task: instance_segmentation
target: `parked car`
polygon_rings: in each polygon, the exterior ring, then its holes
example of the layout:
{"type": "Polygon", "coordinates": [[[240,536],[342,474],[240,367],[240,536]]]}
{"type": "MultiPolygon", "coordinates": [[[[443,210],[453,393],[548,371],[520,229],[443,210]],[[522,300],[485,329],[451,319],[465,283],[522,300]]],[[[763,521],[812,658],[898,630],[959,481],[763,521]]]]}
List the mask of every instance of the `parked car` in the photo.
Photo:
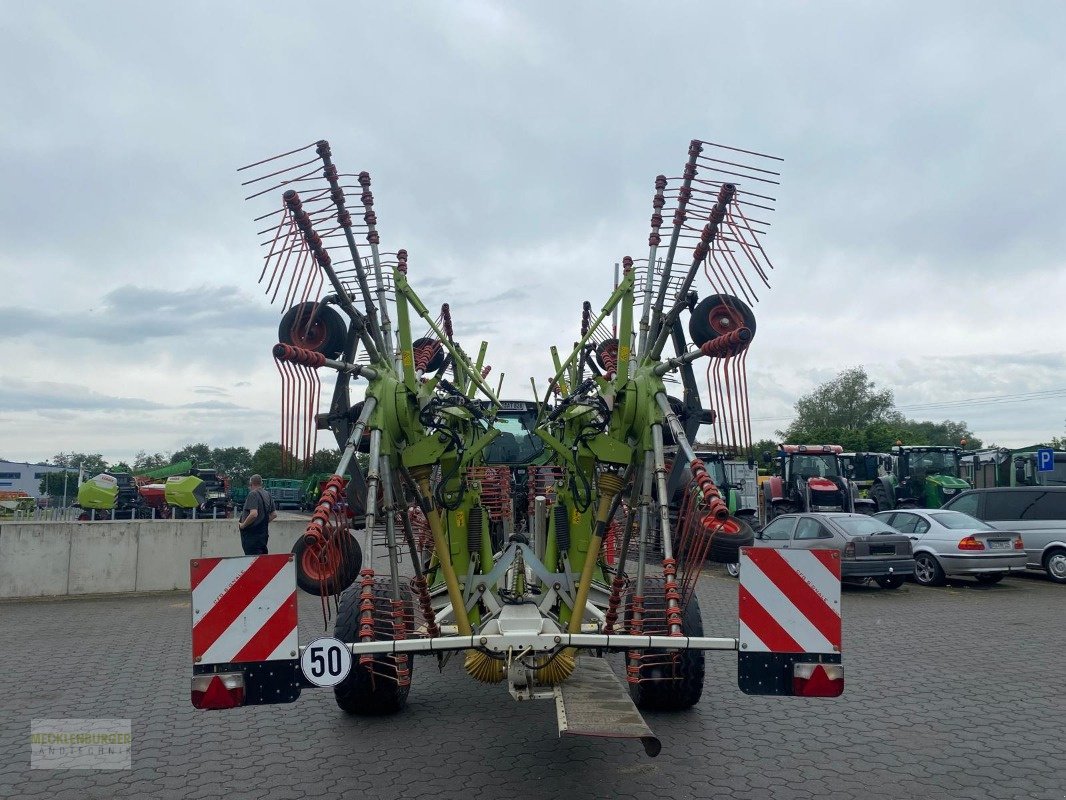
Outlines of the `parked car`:
{"type": "Polygon", "coordinates": [[[946,502],[943,508],[965,513],[987,523],[994,528],[1005,531],[1018,531],[1023,539],[1028,568],[1045,570],[1053,581],[1066,584],[1066,486],[1042,486],[1038,487],[1005,487],[976,489],[963,492],[946,502]]]}
{"type": "MultiPolygon", "coordinates": [[[[778,516],[756,534],[754,546],[782,549],[837,549],[841,554],[841,575],[844,582],[863,583],[872,578],[883,588],[896,589],[913,574],[915,566],[909,538],[873,517],[863,514],[835,513],[799,513],[778,516]]],[[[726,565],[730,574],[739,576],[739,565],[726,565]]]]}
{"type": "Polygon", "coordinates": [[[946,577],[966,576],[975,578],[979,584],[992,584],[999,582],[1011,571],[1023,571],[1027,562],[1021,535],[1015,532],[1000,531],[981,521],[961,512],[950,510],[919,510],[882,511],[874,516],[911,539],[915,562],[914,581],[925,586],[943,585],[946,577]]]}

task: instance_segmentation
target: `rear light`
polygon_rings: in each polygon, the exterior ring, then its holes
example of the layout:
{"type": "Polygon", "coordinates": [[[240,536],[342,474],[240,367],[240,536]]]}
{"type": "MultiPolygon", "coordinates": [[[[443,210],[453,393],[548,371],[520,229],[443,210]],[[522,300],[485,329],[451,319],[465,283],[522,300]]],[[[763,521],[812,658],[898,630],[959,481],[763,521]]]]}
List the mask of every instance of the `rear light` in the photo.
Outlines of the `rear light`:
{"type": "Polygon", "coordinates": [[[977,551],[985,549],[985,545],[981,542],[971,535],[962,539],[958,544],[959,550],[977,551]]]}
{"type": "Polygon", "coordinates": [[[845,558],[853,558],[855,555],[855,544],[852,542],[848,542],[845,546],[843,554],[845,558]]]}
{"type": "Polygon", "coordinates": [[[1014,537],[1014,542],[1013,546],[1015,550],[1020,550],[1024,549],[1023,539],[1019,536],[1014,537]]]}
{"type": "Polygon", "coordinates": [[[794,663],[793,668],[793,677],[792,686],[794,695],[809,697],[837,697],[843,694],[844,686],[843,668],[841,664],[805,663],[794,663]]]}
{"type": "Polygon", "coordinates": [[[191,700],[194,707],[199,709],[212,710],[231,708],[243,706],[245,697],[244,673],[218,673],[193,676],[191,687],[191,700]]]}

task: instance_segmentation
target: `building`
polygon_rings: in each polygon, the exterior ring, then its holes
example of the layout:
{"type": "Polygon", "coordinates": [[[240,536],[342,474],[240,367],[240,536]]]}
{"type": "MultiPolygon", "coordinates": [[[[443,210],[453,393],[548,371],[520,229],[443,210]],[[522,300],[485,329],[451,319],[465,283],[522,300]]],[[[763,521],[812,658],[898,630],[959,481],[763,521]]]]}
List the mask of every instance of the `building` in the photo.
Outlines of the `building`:
{"type": "Polygon", "coordinates": [[[67,471],[71,473],[69,497],[74,497],[77,493],[77,469],[65,468],[48,464],[4,461],[0,459],[0,491],[22,491],[35,498],[40,497],[41,482],[46,474],[67,471]]]}

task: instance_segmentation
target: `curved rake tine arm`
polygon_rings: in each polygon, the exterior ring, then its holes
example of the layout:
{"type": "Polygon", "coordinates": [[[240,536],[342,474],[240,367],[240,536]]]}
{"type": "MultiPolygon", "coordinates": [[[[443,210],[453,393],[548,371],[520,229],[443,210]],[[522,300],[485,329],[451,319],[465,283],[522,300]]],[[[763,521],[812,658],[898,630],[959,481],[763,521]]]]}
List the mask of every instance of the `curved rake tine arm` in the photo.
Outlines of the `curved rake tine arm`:
{"type": "Polygon", "coordinates": [[[380,238],[376,226],[377,219],[373,207],[373,196],[370,190],[371,180],[368,172],[364,171],[359,173],[358,180],[362,189],[361,200],[364,207],[364,220],[368,228],[367,239],[371,248],[371,254],[377,289],[378,308],[380,312],[382,337],[387,352],[391,354],[393,350],[391,321],[389,316],[387,298],[383,281],[382,268],[379,249],[380,238]]]}
{"type": "Polygon", "coordinates": [[[373,337],[367,330],[367,319],[355,306],[332,266],[330,255],[323,246],[319,235],[314,231],[307,213],[303,208],[299,195],[295,190],[287,190],[283,195],[286,205],[302,235],[314,261],[327,276],[337,295],[337,301],[350,317],[359,330],[359,334],[368,356],[372,362],[378,362],[381,357],[373,337]]]}
{"type": "Polygon", "coordinates": [[[541,404],[541,413],[538,418],[538,425],[550,399],[552,387],[556,385],[574,360],[581,354],[601,323],[610,315],[617,304],[628,298],[623,308],[623,318],[622,327],[625,328],[625,313],[628,306],[630,318],[630,330],[619,332],[619,352],[618,377],[624,382],[628,368],[629,358],[621,359],[621,352],[623,345],[622,333],[626,334],[624,347],[628,348],[628,339],[631,332],[632,292],[634,277],[631,258],[626,256],[627,270],[622,280],[602,308],[600,313],[590,326],[588,331],[577,344],[567,359],[562,363],[549,383],[547,392],[541,404]]]}
{"type": "Polygon", "coordinates": [[[371,380],[377,379],[379,375],[378,370],[368,366],[325,358],[322,353],[279,343],[274,346],[273,353],[275,358],[280,361],[285,361],[304,366],[311,367],[316,369],[323,366],[329,367],[342,373],[346,373],[371,380]]]}
{"type": "Polygon", "coordinates": [[[691,184],[697,173],[697,160],[702,150],[702,143],[697,140],[692,140],[689,145],[688,158],[683,172],[682,185],[679,189],[677,205],[673,219],[673,229],[654,307],[650,330],[650,336],[657,336],[660,324],[672,267],[681,232],[687,217],[686,212],[688,201],[691,195],[691,184]]]}
{"type": "Polygon", "coordinates": [[[386,536],[386,546],[388,551],[391,585],[393,600],[397,602],[401,600],[400,589],[399,554],[397,546],[395,524],[395,514],[396,510],[393,489],[391,470],[388,457],[381,459],[380,477],[384,499],[384,509],[386,536]]]}
{"type": "Polygon", "coordinates": [[[720,189],[716,203],[701,234],[693,255],[693,261],[683,282],[676,295],[678,303],[670,312],[670,318],[664,322],[654,344],[649,351],[647,358],[654,361],[659,359],[669,334],[671,324],[680,314],[682,301],[688,293],[701,266],[707,257],[711,246],[718,234],[720,226],[725,218],[726,212],[736,193],[736,186],[725,182],[720,189]]]}
{"type": "MultiPolygon", "coordinates": [[[[407,302],[430,328],[441,344],[458,364],[464,364],[468,369],[470,378],[481,392],[498,407],[500,403],[495,393],[482,378],[479,370],[475,370],[469,360],[450,340],[411,287],[402,271],[397,270],[395,277],[396,288],[398,295],[402,295],[407,302]]],[[[403,331],[406,310],[402,311],[398,301],[398,323],[400,327],[401,353],[405,371],[405,380],[409,363],[413,381],[413,353],[411,348],[409,324],[403,331]]]]}
{"type": "Polygon", "coordinates": [[[324,166],[323,174],[330,187],[330,197],[337,211],[336,218],[343,231],[352,259],[357,280],[365,305],[369,332],[381,350],[387,353],[389,348],[383,338],[378,323],[378,315],[355,240],[351,225],[351,214],[346,208],[344,191],[339,184],[337,169],[332,160],[329,143],[325,140],[320,140],[317,144],[316,150],[324,166]]]}
{"type": "Polygon", "coordinates": [[[648,273],[647,273],[637,352],[638,358],[643,358],[646,348],[649,335],[652,300],[652,295],[654,288],[654,270],[658,247],[661,241],[659,231],[663,221],[661,212],[665,204],[664,191],[667,185],[667,178],[663,175],[658,175],[655,182],[655,194],[653,200],[653,214],[651,218],[652,229],[649,239],[648,273]]]}

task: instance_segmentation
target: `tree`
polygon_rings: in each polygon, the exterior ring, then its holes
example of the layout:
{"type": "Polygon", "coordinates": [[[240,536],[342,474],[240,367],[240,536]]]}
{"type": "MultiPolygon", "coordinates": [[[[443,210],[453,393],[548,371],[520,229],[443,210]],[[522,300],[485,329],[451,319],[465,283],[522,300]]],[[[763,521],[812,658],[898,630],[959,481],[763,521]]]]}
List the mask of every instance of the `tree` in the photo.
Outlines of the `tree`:
{"type": "Polygon", "coordinates": [[[221,473],[229,478],[231,485],[244,485],[252,472],[253,455],[248,448],[241,446],[218,448],[211,451],[211,465],[221,473]]]}
{"type": "Polygon", "coordinates": [[[852,367],[797,400],[795,418],[786,430],[777,432],[785,442],[795,444],[839,444],[847,451],[887,452],[898,440],[907,445],[961,446],[964,440],[968,449],[978,449],[983,445],[964,421],[945,420],[941,422],[909,420],[895,408],[893,393],[888,389],[878,390],[862,367],[852,367]]]}
{"type": "Polygon", "coordinates": [[[200,468],[212,468],[212,449],[207,443],[197,443],[188,445],[174,452],[170,458],[170,463],[173,464],[188,460],[193,462],[195,467],[200,468]]]}
{"type": "MultiPolygon", "coordinates": [[[[280,442],[268,442],[259,446],[251,458],[251,472],[258,474],[263,477],[279,476],[283,474],[283,452],[280,442]]],[[[293,460],[290,455],[289,462],[293,460]]]]}
{"type": "Polygon", "coordinates": [[[89,454],[72,452],[68,453],[61,452],[53,456],[49,463],[66,468],[70,471],[65,478],[64,473],[49,473],[42,479],[39,490],[41,494],[56,497],[62,497],[64,493],[64,482],[66,482],[66,492],[68,500],[77,494],[77,480],[79,468],[83,470],[84,478],[90,478],[107,470],[108,466],[102,455],[98,453],[89,454]]]}
{"type": "Polygon", "coordinates": [[[162,453],[148,454],[146,451],[142,450],[136,453],[133,463],[133,473],[139,474],[166,466],[172,463],[169,456],[162,453]]]}
{"type": "Polygon", "coordinates": [[[785,431],[776,432],[787,442],[817,442],[827,431],[864,431],[868,426],[876,424],[895,424],[903,421],[903,416],[895,409],[893,393],[889,388],[878,391],[863,367],[853,367],[844,370],[832,380],[823,384],[810,393],[799,398],[795,405],[796,417],[785,431]]]}

